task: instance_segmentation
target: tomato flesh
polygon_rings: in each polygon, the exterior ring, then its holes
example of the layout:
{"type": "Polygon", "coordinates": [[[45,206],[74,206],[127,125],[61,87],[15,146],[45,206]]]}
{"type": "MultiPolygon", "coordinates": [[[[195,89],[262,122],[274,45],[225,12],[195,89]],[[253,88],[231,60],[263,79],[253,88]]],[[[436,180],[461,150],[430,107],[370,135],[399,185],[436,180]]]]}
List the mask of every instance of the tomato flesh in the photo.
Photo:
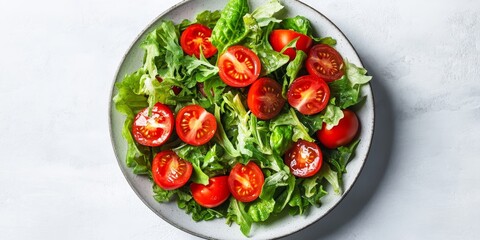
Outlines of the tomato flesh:
{"type": "Polygon", "coordinates": [[[319,171],[321,167],[323,162],[323,158],[322,153],[320,149],[317,144],[303,140],[300,140],[293,145],[293,146],[285,155],[285,164],[289,167],[291,172],[294,176],[301,177],[310,177],[314,175],[319,171]]]}
{"type": "Polygon", "coordinates": [[[202,145],[206,143],[212,139],[216,131],[217,127],[217,123],[214,115],[206,111],[205,109],[198,105],[190,105],[181,109],[178,113],[176,119],[176,130],[177,134],[181,140],[188,144],[197,146],[202,145]]]}
{"type": "Polygon", "coordinates": [[[343,60],[340,54],[333,48],[328,45],[324,44],[319,44],[312,47],[309,52],[306,62],[306,67],[309,74],[317,76],[328,82],[331,82],[335,80],[340,79],[343,75],[343,60]]]}
{"type": "Polygon", "coordinates": [[[155,157],[152,162],[152,176],[154,181],[157,185],[163,189],[167,190],[171,190],[179,188],[186,184],[190,177],[192,173],[192,164],[186,160],[182,159],[174,152],[170,150],[166,150],[158,153],[155,157]]]}
{"type": "MultiPolygon", "coordinates": [[[[296,32],[292,30],[278,29],[280,30],[273,30],[270,35],[269,38],[270,43],[275,51],[280,52],[292,41],[298,38],[297,42],[295,46],[296,50],[301,50],[307,53],[311,46],[313,42],[311,38],[306,35],[296,32]]],[[[290,61],[294,59],[296,55],[296,52],[294,48],[288,48],[282,53],[289,56],[290,61]]]]}
{"type": "Polygon", "coordinates": [[[283,107],[286,101],[282,96],[282,86],[276,81],[269,78],[261,78],[254,82],[250,87],[247,98],[247,104],[249,108],[256,117],[263,120],[268,120],[273,118],[279,114],[283,107]]]}
{"type": "Polygon", "coordinates": [[[356,115],[353,111],[346,109],[343,110],[344,117],[340,120],[338,124],[330,129],[327,129],[326,124],[324,123],[321,130],[317,131],[317,136],[320,142],[326,147],[332,149],[349,144],[353,140],[357,134],[359,129],[359,121],[356,115]]]}
{"type": "Polygon", "coordinates": [[[217,207],[227,200],[230,195],[230,192],[228,186],[228,176],[216,176],[218,177],[213,177],[209,179],[208,185],[204,185],[196,183],[191,183],[190,188],[191,192],[194,199],[198,204],[204,207],[209,208],[217,207]]]}
{"type": "Polygon", "coordinates": [[[255,81],[258,77],[260,75],[261,67],[260,59],[258,57],[254,52],[247,48],[242,46],[234,46],[227,49],[219,58],[218,63],[219,71],[219,75],[223,82],[228,85],[234,87],[245,87],[249,85],[255,81]]]}
{"type": "Polygon", "coordinates": [[[306,75],[298,78],[293,81],[287,93],[287,98],[290,105],[296,109],[301,113],[305,115],[311,115],[316,114],[320,112],[327,106],[330,96],[330,90],[326,82],[319,78],[315,76],[310,75],[306,75]]]}
{"type": "Polygon", "coordinates": [[[209,58],[213,56],[218,51],[213,45],[210,40],[211,34],[212,34],[212,30],[205,26],[201,24],[192,24],[185,29],[182,33],[180,40],[180,44],[184,52],[189,55],[194,55],[198,58],[200,58],[200,50],[201,50],[205,58],[209,58]]]}
{"type": "Polygon", "coordinates": [[[238,163],[234,166],[229,175],[228,180],[228,185],[231,192],[234,198],[242,202],[249,202],[253,201],[258,198],[261,192],[264,182],[264,177],[263,173],[259,167],[251,160],[247,165],[245,165],[238,163]]]}
{"type": "Polygon", "coordinates": [[[154,147],[159,146],[166,142],[170,136],[173,131],[174,123],[174,119],[173,114],[169,107],[160,103],[158,103],[153,106],[150,117],[148,114],[149,112],[148,108],[144,109],[137,114],[134,120],[132,127],[132,133],[136,142],[142,145],[154,147]]]}

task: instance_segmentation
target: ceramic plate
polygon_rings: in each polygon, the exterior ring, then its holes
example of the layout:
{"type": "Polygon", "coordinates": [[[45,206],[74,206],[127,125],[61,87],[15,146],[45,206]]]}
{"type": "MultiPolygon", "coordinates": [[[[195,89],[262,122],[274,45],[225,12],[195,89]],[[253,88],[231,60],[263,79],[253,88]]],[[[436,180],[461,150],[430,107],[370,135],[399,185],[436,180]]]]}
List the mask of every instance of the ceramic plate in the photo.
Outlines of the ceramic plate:
{"type": "MultiPolygon", "coordinates": [[[[189,215],[177,207],[176,202],[161,204],[155,201],[150,181],[145,177],[134,175],[125,163],[125,158],[127,146],[126,142],[120,134],[125,117],[115,110],[113,102],[110,102],[110,130],[113,147],[121,169],[132,188],[142,201],[161,218],[177,228],[197,236],[213,239],[245,239],[236,223],[230,227],[225,224],[225,219],[219,219],[211,221],[194,222],[189,215]]],[[[359,175],[367,157],[373,133],[374,123],[374,106],[371,88],[368,84],[362,90],[362,94],[367,96],[365,103],[357,113],[361,123],[360,143],[356,151],[356,156],[347,166],[348,173],[344,175],[344,195],[335,195],[332,191],[322,199],[323,205],[319,208],[312,207],[308,215],[304,216],[291,216],[287,214],[265,224],[256,224],[252,227],[251,236],[255,239],[267,239],[276,238],[294,233],[319,220],[334,208],[351,188],[359,175]]],[[[228,0],[188,0],[180,3],[163,13],[156,19],[140,34],[126,53],[122,60],[115,77],[115,82],[121,81],[125,74],[133,72],[141,66],[144,52],[139,47],[140,43],[150,31],[160,24],[163,19],[170,19],[177,23],[185,19],[191,19],[203,10],[222,10],[228,0]]],[[[360,59],[349,41],[335,25],[323,15],[316,10],[297,0],[283,0],[282,2],[286,9],[283,14],[292,17],[298,15],[306,16],[311,22],[317,36],[331,36],[337,40],[336,48],[342,56],[358,66],[362,66],[360,59]]],[[[266,2],[266,0],[250,0],[250,10],[266,2]]],[[[116,94],[116,90],[112,87],[112,97],[116,94]]]]}

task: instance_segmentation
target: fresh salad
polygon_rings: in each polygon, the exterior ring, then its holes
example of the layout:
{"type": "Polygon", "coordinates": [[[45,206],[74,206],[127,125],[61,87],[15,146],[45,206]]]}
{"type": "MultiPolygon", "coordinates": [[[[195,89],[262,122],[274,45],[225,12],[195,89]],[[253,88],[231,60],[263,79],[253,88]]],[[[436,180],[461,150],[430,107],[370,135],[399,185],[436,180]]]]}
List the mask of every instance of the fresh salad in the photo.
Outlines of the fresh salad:
{"type": "Polygon", "coordinates": [[[305,214],[312,206],[319,207],[327,189],[332,189],[335,194],[342,194],[342,178],[360,140],[357,136],[360,128],[360,123],[352,107],[359,108],[365,97],[360,94],[361,87],[369,82],[371,77],[366,75],[366,70],[351,63],[335,50],[336,40],[330,37],[315,35],[309,20],[302,16],[279,19],[276,15],[285,7],[277,0],[270,0],[251,12],[247,0],[230,0],[222,11],[203,11],[192,20],[187,19],[179,23],[164,21],[148,34],[140,45],[145,51],[143,66],[116,84],[117,93],[113,100],[118,111],[126,115],[122,134],[128,144],[126,163],[136,174],[148,176],[152,181],[154,198],[159,202],[174,201],[196,221],[226,218],[227,224],[236,223],[247,237],[253,223],[266,221],[274,215],[287,211],[292,215],[305,214]]]}

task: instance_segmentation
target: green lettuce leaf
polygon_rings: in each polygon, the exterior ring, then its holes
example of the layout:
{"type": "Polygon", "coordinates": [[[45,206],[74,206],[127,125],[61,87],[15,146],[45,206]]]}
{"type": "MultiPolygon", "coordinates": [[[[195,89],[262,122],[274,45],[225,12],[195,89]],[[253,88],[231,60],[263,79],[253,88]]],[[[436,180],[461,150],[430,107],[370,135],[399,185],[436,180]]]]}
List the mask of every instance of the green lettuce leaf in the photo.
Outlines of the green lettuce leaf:
{"type": "Polygon", "coordinates": [[[358,139],[346,146],[343,146],[336,149],[328,149],[324,151],[324,155],[326,160],[333,168],[337,173],[337,177],[338,179],[339,185],[343,185],[343,174],[347,172],[346,167],[348,163],[354,156],[354,154],[355,150],[359,143],[360,139],[358,139]]]}
{"type": "Polygon", "coordinates": [[[326,123],[326,129],[331,130],[334,126],[338,125],[339,122],[344,116],[343,112],[341,108],[333,104],[329,103],[325,109],[321,112],[321,118],[324,123],[326,123]]]}
{"type": "Polygon", "coordinates": [[[220,107],[217,105],[215,105],[215,109],[214,116],[216,117],[217,123],[217,130],[214,137],[214,141],[222,147],[229,156],[234,158],[239,157],[240,157],[240,152],[235,148],[233,144],[228,137],[224,129],[221,119],[220,111],[220,107]]]}
{"type": "Polygon", "coordinates": [[[296,16],[294,17],[286,18],[281,22],[282,28],[287,29],[288,29],[301,33],[305,35],[310,36],[312,35],[312,29],[310,21],[305,17],[301,16],[296,16]]]}
{"type": "Polygon", "coordinates": [[[361,67],[356,66],[355,64],[351,63],[346,59],[345,60],[346,74],[350,82],[353,86],[359,85],[363,85],[369,82],[372,78],[371,76],[367,76],[367,70],[361,67]]]}
{"type": "Polygon", "coordinates": [[[158,102],[170,105],[176,104],[174,97],[175,95],[171,89],[172,86],[179,85],[178,81],[182,80],[182,78],[178,78],[180,69],[180,65],[176,63],[181,62],[184,53],[178,43],[178,28],[170,21],[165,21],[160,24],[160,26],[148,34],[144,41],[141,43],[140,47],[145,50],[144,63],[143,67],[141,68],[143,73],[139,80],[140,88],[137,94],[141,94],[148,95],[148,102],[150,108],[158,102]],[[162,83],[157,80],[157,76],[161,77],[162,83]]]}
{"type": "Polygon", "coordinates": [[[241,202],[236,200],[235,198],[231,197],[230,200],[230,205],[229,205],[226,217],[227,219],[227,224],[231,224],[233,222],[237,223],[240,227],[241,232],[246,236],[248,236],[250,232],[250,231],[253,221],[249,214],[246,212],[245,208],[245,204],[241,202]]]}
{"type": "Polygon", "coordinates": [[[306,17],[300,16],[294,16],[296,17],[286,18],[281,22],[281,27],[284,29],[289,29],[303,34],[308,36],[314,40],[315,42],[326,43],[332,43],[331,38],[323,39],[315,37],[313,33],[313,29],[310,22],[306,17]]]}
{"type": "Polygon", "coordinates": [[[226,87],[226,85],[221,79],[218,75],[213,76],[213,77],[206,79],[204,83],[203,82],[204,92],[207,98],[210,102],[212,104],[219,104],[223,97],[222,96],[224,91],[226,87]]]}
{"type": "Polygon", "coordinates": [[[288,56],[274,50],[271,46],[269,42],[269,36],[275,25],[274,21],[264,28],[260,28],[255,19],[251,15],[247,14],[244,19],[246,26],[250,31],[248,35],[247,39],[244,44],[255,52],[259,58],[261,62],[262,67],[261,74],[263,76],[271,73],[278,69],[290,61],[288,56]]]}
{"type": "Polygon", "coordinates": [[[282,126],[289,125],[293,127],[293,134],[292,139],[295,143],[296,142],[300,139],[302,139],[310,142],[314,142],[315,140],[309,135],[309,131],[298,118],[293,108],[289,108],[291,109],[287,112],[278,116],[271,121],[270,124],[270,129],[272,130],[277,126],[282,126]]]}
{"type": "Polygon", "coordinates": [[[302,68],[303,67],[303,63],[307,57],[307,55],[304,51],[298,50],[296,52],[296,56],[293,61],[290,62],[287,66],[286,71],[286,75],[290,78],[289,85],[297,78],[299,72],[302,68]]]}
{"type": "Polygon", "coordinates": [[[127,116],[126,117],[122,130],[122,135],[125,139],[127,143],[126,165],[131,168],[135,174],[149,174],[150,170],[150,164],[152,157],[151,148],[136,143],[131,132],[131,128],[136,114],[148,106],[147,97],[143,94],[140,79],[145,73],[145,69],[139,69],[139,70],[131,74],[125,76],[121,82],[116,83],[117,93],[113,99],[117,111],[127,116]]]}
{"type": "Polygon", "coordinates": [[[349,63],[345,58],[345,75],[340,79],[329,83],[330,93],[331,91],[331,97],[336,99],[336,105],[343,109],[347,108],[361,102],[363,98],[360,95],[360,90],[362,86],[370,81],[372,77],[366,75],[366,70],[351,63],[349,63]]]}
{"type": "Polygon", "coordinates": [[[196,221],[207,221],[212,220],[218,218],[222,218],[226,216],[226,212],[224,210],[223,212],[221,208],[205,208],[201,206],[193,199],[189,193],[185,193],[185,195],[191,197],[189,198],[184,197],[186,198],[179,197],[177,204],[179,208],[185,210],[186,214],[191,214],[193,220],[196,221]]]}
{"type": "Polygon", "coordinates": [[[288,180],[289,176],[288,172],[284,171],[279,171],[267,177],[264,182],[261,193],[259,197],[260,199],[267,200],[273,198],[275,191],[278,187],[287,186],[288,184],[288,180]]]}
{"type": "Polygon", "coordinates": [[[211,29],[213,29],[220,18],[221,16],[221,12],[218,10],[212,12],[212,11],[207,10],[200,13],[196,16],[196,22],[206,26],[211,29]]]}
{"type": "Polygon", "coordinates": [[[302,183],[303,179],[297,179],[295,182],[295,187],[292,193],[290,200],[289,200],[288,204],[291,208],[290,207],[289,213],[292,215],[297,215],[305,213],[311,204],[304,198],[302,196],[302,192],[300,187],[298,186],[302,183]]]}
{"type": "Polygon", "coordinates": [[[243,20],[243,16],[249,12],[248,0],[230,0],[222,11],[221,15],[212,31],[211,41],[213,45],[217,48],[219,53],[223,53],[226,48],[235,44],[239,42],[246,36],[246,32],[245,27],[243,20]]]}
{"type": "Polygon", "coordinates": [[[336,39],[335,39],[331,37],[323,37],[325,38],[321,38],[318,42],[321,44],[326,44],[332,46],[332,47],[336,45],[337,42],[336,39]]]}
{"type": "Polygon", "coordinates": [[[236,144],[236,148],[240,153],[244,159],[243,164],[247,163],[250,157],[252,157],[253,153],[247,146],[254,142],[251,129],[248,123],[250,115],[246,110],[243,104],[239,94],[233,95],[232,92],[228,92],[223,95],[223,99],[226,106],[225,113],[230,115],[234,117],[238,131],[237,139],[236,144]]]}
{"type": "Polygon", "coordinates": [[[293,145],[293,139],[292,141],[293,133],[293,127],[289,125],[278,125],[280,126],[275,126],[272,131],[270,137],[270,144],[273,151],[275,153],[281,156],[293,145]]]}
{"type": "Polygon", "coordinates": [[[153,185],[153,191],[154,195],[153,196],[155,200],[161,203],[171,201],[173,197],[177,194],[177,190],[165,190],[159,187],[158,185],[154,184],[153,185]]]}
{"type": "Polygon", "coordinates": [[[212,176],[225,175],[227,172],[227,164],[224,162],[229,158],[221,156],[223,155],[221,148],[217,147],[217,144],[214,144],[208,151],[205,155],[201,168],[208,176],[212,176]]]}
{"type": "Polygon", "coordinates": [[[336,105],[343,109],[347,108],[356,104],[361,101],[360,94],[360,86],[355,86],[357,87],[352,86],[345,74],[341,79],[332,82],[327,85],[329,85],[331,97],[336,99],[336,105]]]}
{"type": "Polygon", "coordinates": [[[293,61],[289,62],[286,68],[286,72],[283,76],[282,92],[282,96],[286,99],[286,94],[290,85],[297,77],[299,73],[303,66],[303,64],[306,58],[307,58],[307,54],[300,50],[296,50],[296,55],[293,61]]]}
{"type": "Polygon", "coordinates": [[[264,121],[259,121],[255,115],[251,114],[250,113],[250,118],[249,122],[250,128],[254,142],[259,150],[264,154],[268,155],[272,154],[272,148],[270,144],[270,132],[268,124],[268,122],[264,121]]]}
{"type": "Polygon", "coordinates": [[[295,187],[296,178],[291,174],[289,174],[289,176],[287,180],[286,181],[286,187],[283,191],[279,196],[274,199],[276,199],[276,203],[274,208],[274,212],[279,213],[287,206],[291,199],[292,198],[295,187]]]}
{"type": "Polygon", "coordinates": [[[342,188],[341,184],[339,180],[339,175],[342,173],[338,173],[334,171],[331,169],[329,164],[323,164],[320,170],[317,174],[322,178],[324,178],[332,185],[333,189],[336,194],[341,195],[342,193],[342,188]]]}
{"type": "Polygon", "coordinates": [[[330,129],[338,124],[339,122],[344,116],[343,112],[341,108],[335,105],[335,98],[332,98],[326,108],[319,113],[314,115],[308,115],[297,114],[298,117],[303,124],[309,129],[309,133],[312,135],[323,127],[323,123],[325,123],[327,129],[330,129]]]}
{"type": "Polygon", "coordinates": [[[275,200],[273,198],[269,198],[271,199],[265,200],[261,199],[254,202],[248,207],[248,214],[252,219],[255,222],[262,222],[267,220],[272,212],[273,212],[275,204],[275,200]]]}
{"type": "Polygon", "coordinates": [[[324,187],[322,184],[318,184],[317,180],[314,184],[313,181],[305,181],[303,182],[303,186],[305,189],[305,199],[313,206],[320,207],[321,205],[321,198],[327,195],[328,193],[329,192],[325,191],[324,187]],[[312,184],[314,185],[309,185],[312,184]]]}
{"type": "Polygon", "coordinates": [[[253,11],[251,15],[255,18],[258,23],[259,27],[264,27],[268,25],[272,22],[277,23],[281,22],[282,21],[274,17],[275,14],[284,8],[284,6],[277,0],[270,0],[253,11]]]}
{"type": "Polygon", "coordinates": [[[186,69],[186,75],[193,79],[187,82],[193,83],[185,86],[189,88],[193,88],[198,82],[204,82],[209,79],[217,75],[219,71],[218,67],[212,64],[201,54],[199,59],[193,56],[185,56],[182,63],[186,69]]]}

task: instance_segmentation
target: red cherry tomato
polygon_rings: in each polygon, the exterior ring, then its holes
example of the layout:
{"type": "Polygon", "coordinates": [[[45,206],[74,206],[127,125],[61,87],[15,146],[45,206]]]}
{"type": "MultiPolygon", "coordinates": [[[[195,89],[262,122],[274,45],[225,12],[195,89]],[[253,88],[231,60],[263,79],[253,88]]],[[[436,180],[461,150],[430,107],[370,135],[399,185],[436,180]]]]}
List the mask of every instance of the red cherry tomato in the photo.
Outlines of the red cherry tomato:
{"type": "Polygon", "coordinates": [[[178,113],[176,119],[176,130],[177,134],[181,140],[188,144],[197,146],[202,145],[206,143],[212,139],[216,131],[217,127],[217,123],[214,115],[206,111],[205,109],[198,105],[190,105],[181,109],[178,113]]]}
{"type": "Polygon", "coordinates": [[[317,76],[328,82],[340,79],[343,75],[343,60],[340,54],[333,48],[328,45],[324,44],[319,44],[312,47],[309,52],[306,62],[306,67],[309,74],[317,76]]]}
{"type": "Polygon", "coordinates": [[[212,35],[212,30],[205,26],[201,24],[193,24],[189,26],[182,32],[180,40],[180,44],[184,52],[189,55],[195,55],[198,59],[200,56],[200,47],[202,50],[202,52],[205,58],[209,58],[213,56],[217,51],[217,50],[210,41],[211,33],[212,35]]]}
{"type": "Polygon", "coordinates": [[[359,121],[355,113],[350,110],[344,109],[343,111],[344,117],[340,120],[339,124],[330,129],[327,129],[325,123],[323,125],[321,130],[317,131],[317,136],[319,140],[325,147],[333,149],[342,146],[349,144],[356,136],[359,129],[359,121]]]}
{"type": "Polygon", "coordinates": [[[286,101],[282,96],[282,86],[276,81],[269,78],[261,78],[254,82],[250,87],[247,98],[247,104],[249,108],[256,117],[263,120],[268,120],[278,115],[286,101]]]}
{"type": "Polygon", "coordinates": [[[319,78],[315,76],[310,75],[306,75],[298,78],[293,81],[287,93],[287,98],[290,105],[296,109],[301,113],[305,115],[312,115],[318,113],[324,109],[327,105],[330,97],[330,90],[326,82],[319,78]]]}
{"type": "Polygon", "coordinates": [[[316,174],[322,166],[323,160],[322,152],[321,151],[317,144],[303,140],[299,140],[299,141],[295,143],[293,147],[286,152],[285,157],[285,164],[288,165],[293,175],[299,177],[310,177],[316,174]]]}
{"type": "MultiPolygon", "coordinates": [[[[175,95],[177,95],[181,92],[182,88],[177,86],[172,86],[171,88],[173,91],[175,95]]],[[[163,82],[163,79],[159,76],[157,74],[156,78],[160,83],[163,82]]]]}
{"type": "Polygon", "coordinates": [[[144,109],[137,114],[134,120],[132,127],[132,133],[135,139],[138,143],[142,145],[154,147],[159,146],[166,142],[170,136],[173,130],[174,124],[174,119],[173,114],[169,107],[160,103],[156,103],[152,109],[151,116],[148,115],[148,108],[144,109]]]}
{"type": "Polygon", "coordinates": [[[228,185],[231,192],[234,198],[242,202],[249,202],[253,201],[258,198],[261,192],[264,182],[264,177],[263,173],[259,167],[251,160],[247,165],[245,165],[238,163],[234,166],[229,175],[228,180],[228,185]]]}
{"type": "MultiPolygon", "coordinates": [[[[303,34],[296,32],[292,30],[285,30],[279,29],[281,30],[273,30],[270,35],[269,38],[270,43],[275,51],[279,52],[292,41],[297,38],[298,38],[295,48],[298,50],[301,50],[307,53],[311,46],[313,42],[311,38],[303,34]]],[[[283,53],[289,56],[290,61],[294,59],[296,55],[296,51],[292,48],[287,48],[283,53]]]]}
{"type": "Polygon", "coordinates": [[[258,77],[260,75],[261,67],[260,59],[258,57],[254,52],[247,48],[242,46],[234,46],[227,49],[219,58],[218,63],[219,71],[219,75],[224,82],[228,85],[234,87],[245,87],[249,85],[255,81],[258,77]]]}
{"type": "Polygon", "coordinates": [[[192,173],[192,164],[186,160],[182,159],[174,152],[170,150],[165,150],[157,154],[153,160],[152,165],[152,176],[155,183],[163,189],[167,190],[171,190],[179,188],[186,184],[190,177],[192,173]]]}
{"type": "Polygon", "coordinates": [[[228,176],[216,176],[218,177],[213,177],[209,179],[208,185],[204,185],[196,183],[191,183],[190,188],[194,200],[200,205],[207,208],[212,208],[220,205],[227,200],[230,195],[230,192],[228,186],[228,176]]]}

